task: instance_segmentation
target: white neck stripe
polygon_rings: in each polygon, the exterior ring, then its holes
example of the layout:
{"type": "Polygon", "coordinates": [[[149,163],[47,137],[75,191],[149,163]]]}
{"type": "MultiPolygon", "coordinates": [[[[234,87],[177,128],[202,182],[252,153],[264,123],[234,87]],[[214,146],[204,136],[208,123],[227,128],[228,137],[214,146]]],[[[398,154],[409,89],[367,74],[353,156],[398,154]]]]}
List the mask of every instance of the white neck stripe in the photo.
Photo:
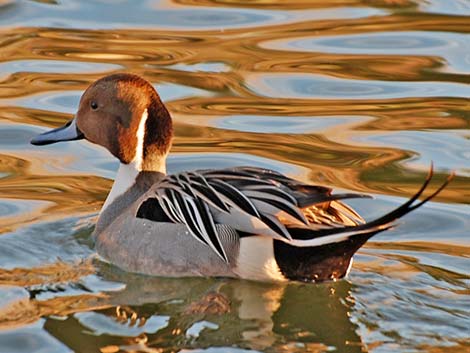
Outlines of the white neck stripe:
{"type": "Polygon", "coordinates": [[[139,122],[139,124],[136,135],[137,139],[137,141],[135,155],[133,162],[136,167],[137,170],[140,171],[142,170],[143,158],[144,149],[145,127],[146,122],[148,117],[148,112],[146,108],[143,113],[139,122]]]}
{"type": "Polygon", "coordinates": [[[131,163],[127,164],[121,163],[111,190],[107,197],[105,202],[100,212],[101,213],[106,208],[118,197],[126,192],[135,182],[136,178],[143,167],[144,137],[145,139],[145,126],[148,116],[147,108],[145,109],[141,117],[136,134],[137,141],[135,155],[131,163]]]}

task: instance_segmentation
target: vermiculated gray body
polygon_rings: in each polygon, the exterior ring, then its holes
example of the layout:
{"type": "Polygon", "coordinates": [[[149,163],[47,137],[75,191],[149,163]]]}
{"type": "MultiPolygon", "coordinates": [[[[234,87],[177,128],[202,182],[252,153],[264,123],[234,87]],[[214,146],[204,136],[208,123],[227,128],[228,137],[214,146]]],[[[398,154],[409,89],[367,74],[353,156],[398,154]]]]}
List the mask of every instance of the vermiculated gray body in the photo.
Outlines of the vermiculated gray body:
{"type": "Polygon", "coordinates": [[[229,263],[226,263],[207,246],[190,235],[185,224],[159,223],[136,217],[137,210],[143,201],[148,197],[145,193],[165,176],[160,173],[140,173],[134,185],[125,193],[119,197],[104,210],[100,216],[93,235],[97,252],[105,259],[113,263],[118,263],[121,268],[127,271],[153,275],[182,277],[187,276],[214,276],[237,277],[232,268],[236,265],[239,247],[239,239],[236,231],[226,226],[218,225],[224,246],[230,256],[229,263]]]}

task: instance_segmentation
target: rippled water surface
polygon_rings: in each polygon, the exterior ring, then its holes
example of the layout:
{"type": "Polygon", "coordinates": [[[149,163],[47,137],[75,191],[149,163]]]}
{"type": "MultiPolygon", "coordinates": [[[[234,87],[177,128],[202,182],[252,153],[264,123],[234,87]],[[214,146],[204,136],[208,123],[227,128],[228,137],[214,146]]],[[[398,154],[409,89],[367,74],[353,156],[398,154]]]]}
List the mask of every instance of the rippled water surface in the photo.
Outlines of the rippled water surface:
{"type": "Polygon", "coordinates": [[[82,1],[74,0],[3,1],[0,9],[0,352],[211,352],[470,352],[470,2],[466,0],[251,0],[82,1]],[[358,254],[348,280],[318,285],[282,285],[218,279],[174,279],[152,278],[124,273],[95,259],[90,236],[100,208],[111,185],[117,164],[105,151],[84,141],[36,148],[29,145],[30,138],[45,129],[61,125],[73,115],[82,91],[93,81],[106,74],[123,71],[141,74],[155,85],[171,110],[177,130],[168,170],[250,165],[275,169],[302,180],[351,191],[372,193],[376,199],[351,203],[370,220],[392,208],[419,189],[432,160],[437,172],[434,188],[453,170],[458,176],[439,197],[401,220],[395,229],[374,237],[358,254]]]}

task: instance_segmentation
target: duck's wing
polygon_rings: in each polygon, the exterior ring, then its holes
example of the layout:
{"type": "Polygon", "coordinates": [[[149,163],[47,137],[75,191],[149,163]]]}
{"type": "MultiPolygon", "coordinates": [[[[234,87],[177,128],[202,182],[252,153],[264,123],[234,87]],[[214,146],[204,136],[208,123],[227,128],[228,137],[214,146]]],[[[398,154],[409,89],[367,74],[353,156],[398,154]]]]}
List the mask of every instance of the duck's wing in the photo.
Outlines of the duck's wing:
{"type": "Polygon", "coordinates": [[[246,234],[269,236],[295,246],[301,247],[340,241],[356,234],[374,234],[389,227],[391,222],[418,207],[439,192],[445,185],[419,204],[412,206],[413,202],[420,196],[428,184],[432,174],[428,178],[420,191],[403,206],[373,222],[365,223],[357,213],[339,200],[351,198],[370,197],[362,194],[332,194],[330,188],[305,184],[271,170],[248,167],[240,167],[228,169],[209,170],[181,173],[167,176],[147,193],[147,198],[138,209],[137,217],[185,224],[190,234],[213,249],[225,261],[229,261],[215,224],[224,224],[246,234]]]}
{"type": "MultiPolygon", "coordinates": [[[[287,227],[294,225],[301,228],[309,228],[315,223],[309,220],[311,211],[306,214],[303,209],[315,204],[322,204],[346,198],[368,197],[366,195],[352,194],[332,195],[329,188],[307,185],[273,171],[256,168],[240,167],[236,168],[215,170],[204,170],[168,175],[147,193],[147,198],[138,208],[137,217],[158,221],[166,221],[185,224],[190,232],[195,238],[211,247],[225,262],[228,258],[218,234],[216,224],[224,224],[245,233],[270,236],[285,241],[293,240],[287,227]]],[[[318,212],[318,219],[325,218],[318,212]]],[[[344,214],[354,214],[348,211],[344,214]]]]}
{"type": "Polygon", "coordinates": [[[322,186],[306,184],[271,170],[251,167],[239,167],[229,169],[201,171],[200,173],[206,177],[211,179],[215,178],[234,187],[251,201],[267,225],[274,223],[280,230],[279,235],[283,236],[284,240],[291,240],[291,235],[288,229],[293,226],[304,227],[311,229],[361,224],[363,220],[356,212],[338,200],[357,198],[370,198],[369,195],[350,193],[332,194],[332,189],[322,186]]]}

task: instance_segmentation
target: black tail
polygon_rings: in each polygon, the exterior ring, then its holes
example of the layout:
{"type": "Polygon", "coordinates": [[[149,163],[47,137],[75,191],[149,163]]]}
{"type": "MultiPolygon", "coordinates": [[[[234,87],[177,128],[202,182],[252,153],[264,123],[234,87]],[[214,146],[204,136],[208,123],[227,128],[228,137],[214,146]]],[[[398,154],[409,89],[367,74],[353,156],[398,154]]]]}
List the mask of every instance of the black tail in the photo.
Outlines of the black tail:
{"type": "Polygon", "coordinates": [[[347,274],[353,254],[369,239],[376,234],[393,227],[395,221],[426,203],[442,191],[454,177],[454,173],[450,174],[444,183],[435,191],[421,201],[415,203],[428,186],[433,176],[433,168],[432,163],[425,181],[417,193],[401,206],[377,219],[360,225],[316,230],[301,228],[288,228],[293,240],[289,243],[277,240],[274,241],[274,251],[276,260],[283,274],[289,279],[296,280],[314,282],[339,279],[347,274]]]}

